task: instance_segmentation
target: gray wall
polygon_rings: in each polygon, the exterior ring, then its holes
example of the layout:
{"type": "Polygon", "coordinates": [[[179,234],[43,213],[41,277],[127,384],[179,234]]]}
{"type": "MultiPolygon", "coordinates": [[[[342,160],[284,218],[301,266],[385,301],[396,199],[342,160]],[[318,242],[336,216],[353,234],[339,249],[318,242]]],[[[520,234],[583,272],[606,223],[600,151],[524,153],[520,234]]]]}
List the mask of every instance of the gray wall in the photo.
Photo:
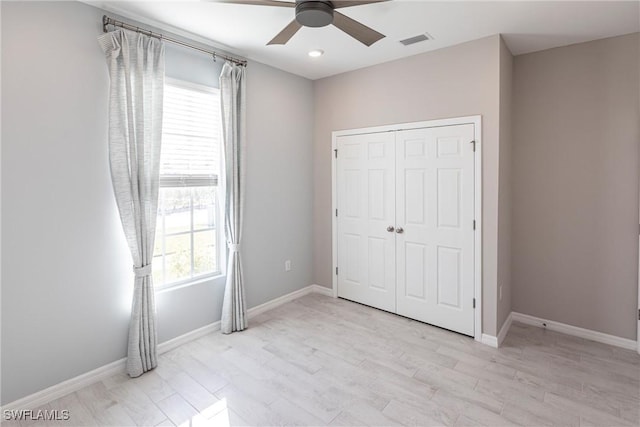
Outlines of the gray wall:
{"type": "MultiPolygon", "coordinates": [[[[133,283],[130,256],[124,239],[111,186],[107,155],[107,95],[109,83],[105,60],[95,38],[101,33],[101,10],[76,2],[2,2],[2,234],[1,403],[6,403],[124,357],[133,283]]],[[[247,208],[243,249],[248,307],[252,307],[311,284],[313,86],[310,81],[251,61],[248,68],[248,97],[247,208]],[[294,270],[284,273],[284,261],[291,258],[294,270]],[[278,118],[274,111],[286,112],[278,118]]],[[[160,343],[219,319],[223,285],[220,279],[157,294],[159,338],[160,343]]],[[[167,52],[167,73],[176,77],[190,78],[204,83],[217,76],[214,65],[207,76],[205,57],[171,48],[167,52]]]]}
{"type": "Polygon", "coordinates": [[[314,195],[314,283],[330,287],[332,283],[331,233],[331,133],[336,130],[482,114],[483,133],[483,332],[496,335],[496,307],[498,212],[499,59],[501,39],[497,35],[475,41],[315,81],[314,195]]]}
{"type": "Polygon", "coordinates": [[[511,232],[512,174],[511,170],[512,136],[512,91],[513,69],[513,56],[507,47],[502,37],[500,43],[500,78],[499,113],[500,117],[499,128],[499,142],[500,146],[499,159],[499,195],[498,218],[498,260],[497,283],[498,287],[497,314],[497,331],[501,328],[511,312],[511,232]],[[502,295],[499,294],[502,287],[502,295]]]}
{"type": "Polygon", "coordinates": [[[243,238],[245,274],[247,285],[247,305],[252,307],[308,285],[312,284],[312,187],[313,90],[311,81],[253,61],[249,66],[247,91],[248,97],[247,194],[243,238]],[[291,260],[293,269],[289,272],[284,272],[284,264],[287,259],[291,260]]]}
{"type": "Polygon", "coordinates": [[[513,251],[513,311],[524,313],[630,339],[636,340],[638,252],[638,143],[640,139],[639,78],[639,38],[636,34],[585,43],[515,57],[514,70],[513,219],[512,231],[513,251]]]}

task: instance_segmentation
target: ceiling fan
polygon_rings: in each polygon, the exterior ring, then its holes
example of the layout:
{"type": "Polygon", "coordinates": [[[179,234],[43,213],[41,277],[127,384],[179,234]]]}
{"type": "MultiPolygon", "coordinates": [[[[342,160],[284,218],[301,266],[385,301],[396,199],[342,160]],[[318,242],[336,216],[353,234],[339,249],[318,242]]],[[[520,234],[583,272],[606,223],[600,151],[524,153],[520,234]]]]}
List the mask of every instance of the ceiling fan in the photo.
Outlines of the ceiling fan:
{"type": "Polygon", "coordinates": [[[297,0],[293,2],[277,0],[217,0],[217,2],[224,3],[295,8],[295,19],[271,40],[266,45],[285,45],[301,27],[321,27],[332,24],[352,37],[369,46],[386,36],[336,11],[335,9],[366,4],[384,2],[389,0],[362,0],[358,1],[322,0],[297,0]]]}

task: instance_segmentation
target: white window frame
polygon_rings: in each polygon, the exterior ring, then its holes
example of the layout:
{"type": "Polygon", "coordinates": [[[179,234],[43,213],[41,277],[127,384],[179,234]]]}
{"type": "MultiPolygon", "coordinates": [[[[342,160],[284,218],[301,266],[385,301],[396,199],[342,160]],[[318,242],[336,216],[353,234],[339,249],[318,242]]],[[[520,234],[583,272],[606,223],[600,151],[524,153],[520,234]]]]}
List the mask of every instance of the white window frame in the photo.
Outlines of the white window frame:
{"type": "MultiPolygon", "coordinates": [[[[227,253],[226,246],[224,207],[225,201],[224,168],[222,138],[220,136],[220,169],[220,176],[193,175],[188,177],[159,176],[159,188],[180,188],[204,186],[212,182],[216,188],[216,227],[215,227],[217,255],[217,270],[173,282],[154,285],[155,291],[162,291],[189,286],[226,276],[226,257],[227,253]]],[[[169,85],[202,92],[219,96],[219,89],[175,78],[165,77],[165,86],[169,85]]],[[[192,217],[190,230],[182,233],[172,233],[171,236],[182,234],[194,234],[192,217]]],[[[191,238],[191,271],[193,271],[193,238],[191,238]]],[[[163,235],[155,235],[155,239],[166,237],[163,225],[163,235]]],[[[210,230],[205,228],[197,231],[210,230]]],[[[191,212],[194,206],[191,202],[191,212]]],[[[164,255],[161,262],[165,261],[164,255]]]]}

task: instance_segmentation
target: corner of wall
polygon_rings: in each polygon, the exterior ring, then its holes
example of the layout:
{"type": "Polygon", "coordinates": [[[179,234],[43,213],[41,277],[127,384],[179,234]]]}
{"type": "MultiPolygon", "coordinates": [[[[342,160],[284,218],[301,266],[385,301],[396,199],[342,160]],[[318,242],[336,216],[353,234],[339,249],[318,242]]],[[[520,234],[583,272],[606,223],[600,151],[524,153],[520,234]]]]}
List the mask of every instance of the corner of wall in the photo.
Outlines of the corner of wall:
{"type": "Polygon", "coordinates": [[[512,104],[513,56],[502,36],[500,34],[499,39],[499,132],[498,221],[498,254],[496,304],[497,305],[496,330],[501,331],[509,322],[509,316],[511,312],[511,283],[512,279],[511,270],[511,195],[512,191],[511,166],[511,149],[513,141],[511,112],[512,104]]]}

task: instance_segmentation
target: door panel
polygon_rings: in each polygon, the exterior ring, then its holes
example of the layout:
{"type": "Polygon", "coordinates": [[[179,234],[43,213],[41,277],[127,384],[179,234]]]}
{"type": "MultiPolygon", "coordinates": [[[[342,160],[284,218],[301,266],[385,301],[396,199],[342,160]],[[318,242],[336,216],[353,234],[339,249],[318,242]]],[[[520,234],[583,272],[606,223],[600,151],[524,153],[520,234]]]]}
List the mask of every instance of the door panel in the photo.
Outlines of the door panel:
{"type": "Polygon", "coordinates": [[[427,297],[427,290],[426,286],[427,280],[427,261],[428,245],[405,241],[404,253],[405,259],[404,267],[406,290],[405,296],[409,298],[425,301],[427,297]]]}
{"type": "Polygon", "coordinates": [[[461,169],[437,169],[437,223],[440,228],[444,227],[460,229],[461,216],[461,169]]]}
{"type": "Polygon", "coordinates": [[[474,335],[474,311],[473,307],[474,287],[474,233],[473,229],[474,203],[474,156],[472,142],[474,135],[474,124],[400,131],[396,133],[396,226],[404,228],[404,233],[397,235],[397,313],[412,318],[469,335],[474,335]]]}
{"type": "Polygon", "coordinates": [[[437,304],[459,309],[461,308],[460,298],[461,296],[461,249],[438,246],[437,253],[437,269],[438,273],[437,282],[437,304]]]}
{"type": "Polygon", "coordinates": [[[396,307],[395,234],[387,231],[387,227],[395,225],[395,150],[393,133],[342,136],[337,138],[338,157],[337,161],[338,237],[338,296],[388,311],[395,312],[396,307]]]}

